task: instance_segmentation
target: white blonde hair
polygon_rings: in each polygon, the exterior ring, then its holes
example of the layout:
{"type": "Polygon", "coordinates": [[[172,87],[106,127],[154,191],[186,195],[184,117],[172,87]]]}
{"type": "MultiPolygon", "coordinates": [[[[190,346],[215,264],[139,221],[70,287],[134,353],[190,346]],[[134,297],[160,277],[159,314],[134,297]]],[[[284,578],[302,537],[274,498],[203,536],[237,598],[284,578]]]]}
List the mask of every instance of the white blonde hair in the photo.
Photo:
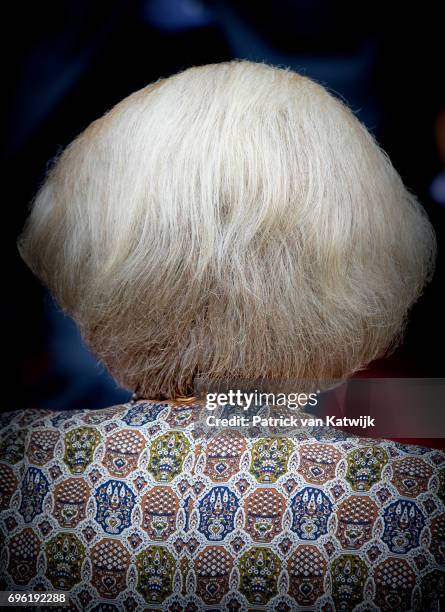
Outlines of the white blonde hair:
{"type": "Polygon", "coordinates": [[[243,60],[189,69],[134,93],[89,127],[59,156],[38,194],[19,244],[23,258],[79,324],[83,337],[122,385],[138,390],[146,397],[169,397],[190,392],[196,375],[203,379],[252,378],[320,380],[345,377],[387,352],[400,336],[409,309],[430,277],[435,253],[434,233],[422,208],[405,187],[385,154],[346,106],[313,81],[290,71],[243,60]]]}

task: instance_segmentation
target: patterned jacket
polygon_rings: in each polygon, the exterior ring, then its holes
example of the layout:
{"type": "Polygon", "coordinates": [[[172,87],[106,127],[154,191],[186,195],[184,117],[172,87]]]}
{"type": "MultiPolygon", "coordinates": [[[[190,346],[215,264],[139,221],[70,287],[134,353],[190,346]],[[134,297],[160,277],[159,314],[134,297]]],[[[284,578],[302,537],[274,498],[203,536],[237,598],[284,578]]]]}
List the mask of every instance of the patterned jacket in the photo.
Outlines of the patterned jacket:
{"type": "Polygon", "coordinates": [[[195,424],[199,406],[140,401],[106,409],[56,413],[35,410],[4,414],[0,442],[0,483],[1,589],[19,591],[44,590],[69,590],[70,605],[62,610],[112,611],[155,610],[271,610],[282,612],[297,610],[436,610],[445,590],[445,455],[437,450],[353,437],[338,431],[316,429],[293,436],[245,437],[240,430],[221,431],[207,438],[195,424]]]}

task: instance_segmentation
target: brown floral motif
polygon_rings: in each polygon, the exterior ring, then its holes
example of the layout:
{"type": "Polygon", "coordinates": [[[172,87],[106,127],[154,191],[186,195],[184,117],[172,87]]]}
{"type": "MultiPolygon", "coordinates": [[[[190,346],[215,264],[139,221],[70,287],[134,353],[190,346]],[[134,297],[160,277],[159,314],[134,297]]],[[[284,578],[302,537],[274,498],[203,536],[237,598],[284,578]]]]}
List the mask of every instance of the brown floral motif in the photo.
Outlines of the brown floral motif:
{"type": "Polygon", "coordinates": [[[101,597],[113,599],[121,592],[125,590],[127,585],[127,573],[131,558],[130,554],[123,544],[118,540],[108,538],[104,538],[95,544],[91,550],[92,578],[92,583],[101,597]]]}
{"type": "Polygon", "coordinates": [[[283,495],[274,488],[258,488],[245,499],[245,528],[255,542],[271,542],[282,530],[282,518],[285,508],[285,499],[283,495]]]}
{"type": "Polygon", "coordinates": [[[211,438],[184,405],[171,411],[171,403],[146,402],[96,411],[14,413],[0,419],[0,455],[0,543],[4,589],[9,591],[42,589],[71,591],[69,609],[93,612],[135,612],[137,608],[173,612],[196,612],[201,609],[234,611],[268,609],[275,612],[380,610],[390,612],[436,609],[445,592],[445,453],[389,441],[326,434],[321,427],[289,437],[273,428],[269,436],[248,438],[242,430],[215,431],[211,438]]]}
{"type": "Polygon", "coordinates": [[[55,447],[60,437],[60,432],[53,429],[45,429],[41,430],[37,430],[32,432],[26,453],[28,460],[35,465],[39,466],[43,466],[54,458],[54,453],[55,447]]]}
{"type": "Polygon", "coordinates": [[[8,465],[0,463],[0,510],[5,510],[9,508],[9,504],[12,496],[16,490],[18,486],[18,482],[12,468],[8,465]]]}
{"type": "Polygon", "coordinates": [[[445,513],[443,513],[433,519],[431,523],[431,539],[430,550],[439,565],[445,565],[445,513]]]}
{"type": "Polygon", "coordinates": [[[392,463],[393,473],[392,483],[401,495],[409,497],[415,497],[428,490],[428,483],[432,475],[432,468],[421,458],[414,456],[407,456],[392,463]]]}
{"type": "Polygon", "coordinates": [[[356,550],[362,547],[364,543],[370,540],[372,536],[372,529],[378,514],[378,508],[375,502],[369,497],[355,496],[350,496],[339,505],[337,512],[337,521],[338,523],[336,535],[343,548],[356,550]]]}
{"type": "Polygon", "coordinates": [[[335,477],[336,468],[341,458],[341,454],[333,445],[315,443],[317,444],[305,444],[301,446],[299,451],[300,461],[298,471],[308,483],[315,484],[323,484],[335,477]]]}
{"type": "Polygon", "coordinates": [[[106,439],[105,455],[102,462],[112,476],[124,478],[137,468],[139,458],[142,451],[145,447],[146,442],[144,436],[138,431],[127,429],[122,429],[113,434],[106,439]]]}
{"type": "Polygon", "coordinates": [[[204,470],[204,474],[210,478],[213,482],[227,482],[239,469],[242,454],[246,449],[246,440],[240,432],[236,431],[223,431],[219,433],[208,443],[206,451],[206,461],[204,470]]]}
{"type": "Polygon", "coordinates": [[[148,491],[142,498],[141,503],[143,516],[142,521],[142,527],[148,534],[150,539],[158,541],[167,539],[176,529],[176,518],[178,511],[179,503],[176,495],[168,486],[157,486],[148,491]]]}
{"type": "Polygon", "coordinates": [[[412,610],[412,595],[415,584],[415,575],[407,560],[395,557],[389,557],[375,568],[374,573],[374,580],[376,588],[375,597],[375,603],[382,612],[388,612],[396,610],[412,610]]]}
{"type": "Polygon", "coordinates": [[[85,557],[85,547],[75,535],[70,533],[60,533],[48,541],[45,547],[46,565],[46,575],[55,589],[66,590],[71,590],[75,584],[79,583],[81,579],[81,570],[85,557]]]}
{"type": "Polygon", "coordinates": [[[233,558],[223,546],[207,546],[197,557],[195,563],[195,570],[197,578],[197,595],[207,604],[216,604],[220,602],[222,598],[229,590],[229,579],[233,564],[233,558]]]}
{"type": "Polygon", "coordinates": [[[55,486],[53,494],[54,498],[53,515],[56,519],[61,527],[68,528],[76,527],[86,516],[86,507],[90,494],[90,489],[86,481],[82,478],[72,477],[59,483],[55,486]]]}
{"type": "Polygon", "coordinates": [[[12,537],[9,543],[9,558],[8,571],[16,584],[25,585],[29,583],[32,578],[37,574],[37,563],[38,555],[40,550],[41,542],[32,529],[29,527],[24,529],[19,533],[12,537]]]}
{"type": "Polygon", "coordinates": [[[324,592],[324,579],[327,567],[327,562],[317,545],[299,545],[288,560],[289,586],[289,593],[296,601],[300,606],[308,606],[313,605],[324,592]]]}

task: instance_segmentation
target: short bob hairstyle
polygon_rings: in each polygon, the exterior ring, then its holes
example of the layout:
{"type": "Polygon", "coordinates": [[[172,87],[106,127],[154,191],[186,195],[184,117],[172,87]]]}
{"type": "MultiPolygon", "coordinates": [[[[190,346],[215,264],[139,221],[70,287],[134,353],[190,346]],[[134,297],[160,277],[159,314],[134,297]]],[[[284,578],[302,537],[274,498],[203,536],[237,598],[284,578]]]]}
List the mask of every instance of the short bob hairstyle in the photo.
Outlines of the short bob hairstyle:
{"type": "Polygon", "coordinates": [[[63,309],[75,318],[87,343],[121,384],[149,398],[174,397],[192,392],[194,379],[221,381],[228,379],[314,380],[343,379],[394,347],[402,332],[408,311],[431,276],[435,253],[434,232],[421,206],[405,187],[385,154],[348,108],[315,82],[288,70],[242,60],[191,68],[130,95],[76,138],[55,162],[35,200],[19,244],[22,256],[35,273],[51,290],[63,309]]]}

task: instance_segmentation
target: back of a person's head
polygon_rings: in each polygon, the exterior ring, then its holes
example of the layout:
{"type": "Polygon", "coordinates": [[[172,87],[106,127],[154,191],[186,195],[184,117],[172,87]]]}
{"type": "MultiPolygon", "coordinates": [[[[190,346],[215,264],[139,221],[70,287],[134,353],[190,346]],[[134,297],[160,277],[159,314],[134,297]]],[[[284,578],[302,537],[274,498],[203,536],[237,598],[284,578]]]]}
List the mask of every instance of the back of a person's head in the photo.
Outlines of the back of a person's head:
{"type": "Polygon", "coordinates": [[[291,71],[243,61],[192,68],[133,94],[92,125],[67,148],[54,165],[36,199],[20,244],[23,258],[52,291],[62,307],[76,319],[87,342],[124,386],[138,389],[146,398],[189,393],[196,376],[218,380],[226,378],[315,379],[344,378],[390,349],[401,335],[408,311],[431,274],[435,238],[427,218],[373,138],[346,107],[321,86],[291,71]]]}

